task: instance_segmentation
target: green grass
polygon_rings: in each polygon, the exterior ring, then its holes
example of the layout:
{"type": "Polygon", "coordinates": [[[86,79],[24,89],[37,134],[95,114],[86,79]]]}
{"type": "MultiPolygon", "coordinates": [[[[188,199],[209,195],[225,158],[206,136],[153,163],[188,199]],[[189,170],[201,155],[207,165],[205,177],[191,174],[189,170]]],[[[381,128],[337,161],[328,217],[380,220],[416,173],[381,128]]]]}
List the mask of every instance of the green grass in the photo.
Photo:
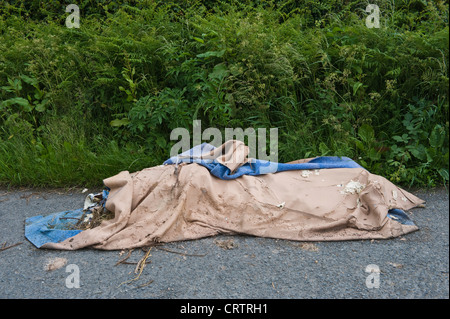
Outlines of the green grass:
{"type": "Polygon", "coordinates": [[[449,156],[448,85],[448,3],[441,1],[378,1],[381,13],[379,29],[368,29],[365,24],[367,2],[357,1],[239,1],[84,1],[80,8],[82,13],[79,30],[65,28],[65,3],[57,1],[12,1],[0,7],[0,184],[14,186],[84,186],[101,184],[101,180],[124,170],[134,171],[162,163],[168,157],[171,146],[176,142],[169,139],[171,130],[179,126],[192,130],[193,119],[202,119],[202,127],[279,128],[279,160],[283,162],[320,155],[339,155],[351,157],[373,172],[402,185],[428,187],[448,183],[449,156]]]}
{"type": "Polygon", "coordinates": [[[5,185],[14,186],[62,187],[75,186],[84,187],[101,186],[103,179],[116,174],[118,171],[127,170],[131,172],[143,167],[152,166],[156,164],[149,155],[136,148],[119,147],[114,140],[99,139],[88,141],[82,131],[70,126],[68,118],[53,126],[45,133],[48,137],[48,142],[42,143],[41,139],[33,139],[29,140],[19,136],[14,136],[0,144],[0,183],[5,185]],[[58,130],[58,132],[52,131],[52,129],[58,130]]]}

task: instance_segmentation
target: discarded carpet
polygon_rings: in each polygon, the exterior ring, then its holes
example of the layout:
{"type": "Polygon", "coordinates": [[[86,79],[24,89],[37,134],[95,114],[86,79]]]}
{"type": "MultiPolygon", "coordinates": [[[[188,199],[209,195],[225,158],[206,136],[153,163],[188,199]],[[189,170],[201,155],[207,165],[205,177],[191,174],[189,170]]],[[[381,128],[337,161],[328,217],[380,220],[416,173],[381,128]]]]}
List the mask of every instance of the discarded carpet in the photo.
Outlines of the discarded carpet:
{"type": "MultiPolygon", "coordinates": [[[[206,167],[196,163],[183,163],[175,165],[160,165],[132,173],[125,171],[104,180],[104,184],[111,189],[105,207],[116,215],[113,219],[103,221],[100,226],[83,231],[59,243],[45,243],[42,248],[73,250],[88,247],[108,250],[125,249],[152,245],[158,242],[167,242],[196,239],[221,234],[240,234],[301,241],[330,241],[372,239],[386,239],[403,235],[419,229],[414,223],[402,223],[394,216],[389,216],[389,212],[397,210],[406,211],[424,204],[423,200],[400,188],[381,176],[375,175],[360,167],[307,170],[291,170],[253,176],[245,175],[229,180],[223,180],[212,175],[206,167]]],[[[307,163],[310,158],[291,163],[307,163]]]]}

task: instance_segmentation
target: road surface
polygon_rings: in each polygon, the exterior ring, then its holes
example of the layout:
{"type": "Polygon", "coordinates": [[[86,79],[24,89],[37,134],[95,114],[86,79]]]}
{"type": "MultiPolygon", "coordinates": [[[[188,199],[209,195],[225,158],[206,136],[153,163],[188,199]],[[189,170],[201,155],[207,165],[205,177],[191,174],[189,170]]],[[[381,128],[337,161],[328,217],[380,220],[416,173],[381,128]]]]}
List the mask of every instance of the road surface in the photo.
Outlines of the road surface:
{"type": "Polygon", "coordinates": [[[79,298],[125,298],[188,299],[197,300],[196,306],[203,299],[334,299],[338,298],[353,299],[365,298],[370,299],[449,299],[449,197],[446,188],[411,192],[428,202],[425,208],[418,208],[411,211],[411,217],[421,230],[401,237],[389,240],[378,240],[306,243],[246,236],[221,236],[191,241],[172,243],[151,249],[147,262],[140,275],[135,263],[146,254],[142,249],[134,249],[125,263],[116,264],[127,257],[128,251],[102,251],[90,249],[75,251],[61,251],[37,249],[24,236],[24,220],[29,217],[79,208],[83,206],[85,196],[80,189],[65,190],[14,190],[0,189],[0,298],[28,299],[79,298]]]}

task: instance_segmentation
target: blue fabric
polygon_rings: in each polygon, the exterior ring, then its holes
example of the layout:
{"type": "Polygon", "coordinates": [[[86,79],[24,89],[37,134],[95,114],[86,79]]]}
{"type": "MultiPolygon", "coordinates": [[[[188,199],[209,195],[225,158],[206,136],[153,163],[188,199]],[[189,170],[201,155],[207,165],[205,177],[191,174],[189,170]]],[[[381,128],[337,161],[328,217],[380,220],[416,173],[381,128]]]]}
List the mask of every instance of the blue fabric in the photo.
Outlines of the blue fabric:
{"type": "Polygon", "coordinates": [[[306,163],[296,164],[280,163],[254,159],[250,162],[238,167],[234,173],[227,167],[214,160],[205,160],[199,158],[202,153],[207,153],[214,149],[214,146],[204,143],[176,156],[172,156],[162,164],[166,165],[182,163],[197,163],[207,168],[211,174],[223,180],[228,180],[235,179],[243,175],[248,175],[253,176],[271,173],[293,170],[329,169],[334,168],[364,168],[348,157],[328,156],[317,157],[306,163]]]}
{"type": "Polygon", "coordinates": [[[77,220],[83,216],[83,210],[81,207],[80,209],[55,213],[45,216],[40,215],[28,218],[25,222],[25,237],[38,248],[48,242],[57,243],[64,241],[66,239],[75,236],[83,230],[70,229],[79,221],[77,220]]]}
{"type": "MultiPolygon", "coordinates": [[[[25,237],[38,248],[47,243],[59,243],[80,233],[83,230],[75,229],[76,224],[85,212],[83,208],[79,209],[59,212],[44,216],[41,215],[28,218],[25,222],[25,237]]],[[[102,200],[96,205],[100,205],[104,207],[109,194],[109,188],[105,187],[102,191],[102,200]]]]}
{"type": "Polygon", "coordinates": [[[388,212],[387,216],[392,219],[393,219],[402,224],[406,225],[410,225],[414,226],[415,225],[414,223],[404,211],[400,209],[390,209],[388,212]]]}

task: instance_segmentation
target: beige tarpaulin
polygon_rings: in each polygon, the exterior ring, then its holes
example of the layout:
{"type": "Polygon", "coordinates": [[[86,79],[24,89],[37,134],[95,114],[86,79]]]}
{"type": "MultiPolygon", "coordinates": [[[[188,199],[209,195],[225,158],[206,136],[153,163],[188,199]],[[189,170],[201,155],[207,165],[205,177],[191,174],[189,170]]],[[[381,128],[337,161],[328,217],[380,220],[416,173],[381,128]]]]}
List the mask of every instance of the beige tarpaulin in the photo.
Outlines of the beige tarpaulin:
{"type": "MultiPolygon", "coordinates": [[[[48,243],[41,247],[72,250],[88,247],[110,250],[147,246],[156,243],[196,239],[219,234],[241,234],[302,241],[325,241],[371,239],[386,239],[409,233],[418,229],[416,225],[405,225],[387,216],[389,208],[397,208],[406,211],[423,204],[423,200],[400,188],[381,176],[375,175],[361,168],[344,168],[288,171],[256,176],[245,175],[233,180],[222,180],[211,175],[207,168],[196,163],[156,166],[132,173],[125,171],[104,180],[104,184],[111,189],[105,207],[116,215],[114,219],[103,221],[100,226],[85,231],[60,243],[48,243]]],[[[298,162],[308,162],[307,158],[298,162]]],[[[238,157],[244,162],[246,158],[238,157]]]]}

